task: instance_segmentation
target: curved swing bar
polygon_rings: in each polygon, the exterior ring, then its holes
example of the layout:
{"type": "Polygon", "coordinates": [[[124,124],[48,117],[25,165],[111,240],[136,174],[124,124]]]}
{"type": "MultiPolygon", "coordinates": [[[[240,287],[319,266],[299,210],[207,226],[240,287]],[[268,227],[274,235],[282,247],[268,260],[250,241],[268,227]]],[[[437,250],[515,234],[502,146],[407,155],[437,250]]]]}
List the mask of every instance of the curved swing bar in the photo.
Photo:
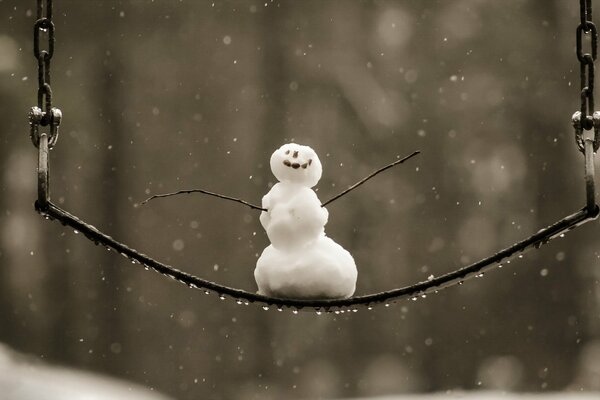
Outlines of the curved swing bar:
{"type": "Polygon", "coordinates": [[[46,218],[57,220],[83,234],[94,243],[103,245],[118,252],[136,264],[158,272],[190,287],[216,293],[220,296],[229,296],[241,303],[262,303],[265,307],[274,306],[280,309],[286,307],[298,309],[313,308],[319,311],[330,311],[361,306],[369,307],[376,304],[388,303],[402,299],[423,297],[430,293],[436,293],[440,290],[458,284],[473,277],[480,276],[487,271],[501,266],[503,262],[509,263],[512,256],[540,246],[591,220],[597,218],[599,211],[598,205],[590,211],[587,207],[541,230],[535,234],[489,257],[454,271],[432,279],[389,291],[337,300],[299,300],[272,298],[247,291],[229,287],[197,277],[160,262],[123,244],[50,202],[43,206],[37,200],[35,209],[46,218]]]}

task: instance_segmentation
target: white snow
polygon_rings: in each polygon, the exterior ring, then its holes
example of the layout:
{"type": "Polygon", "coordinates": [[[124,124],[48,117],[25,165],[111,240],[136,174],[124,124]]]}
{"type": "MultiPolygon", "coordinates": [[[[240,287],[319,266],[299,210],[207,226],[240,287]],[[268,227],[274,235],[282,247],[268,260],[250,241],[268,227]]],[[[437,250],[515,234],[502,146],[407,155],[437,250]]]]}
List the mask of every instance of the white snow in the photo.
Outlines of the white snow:
{"type": "Polygon", "coordinates": [[[310,188],[316,185],[320,179],[322,174],[322,165],[316,153],[311,147],[292,143],[282,146],[271,155],[270,162],[271,170],[277,179],[283,183],[296,183],[304,186],[310,188]]]}
{"type": "Polygon", "coordinates": [[[382,396],[370,397],[353,398],[353,400],[431,400],[452,399],[475,400],[596,400],[600,398],[600,393],[596,392],[556,392],[534,393],[504,392],[494,391],[453,391],[427,394],[406,394],[382,396]]]}
{"type": "Polygon", "coordinates": [[[0,343],[0,399],[5,400],[112,400],[116,399],[139,400],[167,400],[173,399],[137,384],[79,370],[48,365],[35,358],[19,354],[0,343]]]}
{"type": "Polygon", "coordinates": [[[263,252],[257,263],[255,274],[260,293],[281,298],[301,298],[306,299],[343,298],[351,296],[354,292],[355,288],[357,273],[353,258],[347,251],[331,239],[322,234],[319,238],[305,247],[290,251],[280,250],[271,244],[263,252]]]}
{"type": "Polygon", "coordinates": [[[328,212],[321,204],[315,192],[311,189],[295,183],[284,183],[280,182],[273,186],[269,193],[263,197],[262,206],[269,211],[261,213],[260,220],[272,244],[282,250],[291,250],[307,246],[305,245],[324,233],[324,227],[328,219],[328,212]]]}
{"type": "Polygon", "coordinates": [[[350,297],[354,293],[357,276],[356,266],[351,254],[325,235],[324,227],[328,219],[328,213],[311,187],[316,185],[322,175],[322,167],[319,159],[313,148],[293,143],[284,145],[273,153],[270,162],[272,172],[279,181],[263,198],[262,207],[268,210],[260,215],[260,220],[271,242],[258,259],[255,271],[255,277],[260,294],[281,298],[308,299],[329,299],[350,297]]]}

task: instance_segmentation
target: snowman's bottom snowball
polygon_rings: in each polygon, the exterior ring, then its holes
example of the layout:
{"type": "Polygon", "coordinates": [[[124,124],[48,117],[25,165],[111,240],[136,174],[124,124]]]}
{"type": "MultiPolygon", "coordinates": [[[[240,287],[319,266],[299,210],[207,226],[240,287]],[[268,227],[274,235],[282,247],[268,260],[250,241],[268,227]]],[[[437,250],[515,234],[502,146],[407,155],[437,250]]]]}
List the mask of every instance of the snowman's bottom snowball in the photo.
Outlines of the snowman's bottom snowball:
{"type": "Polygon", "coordinates": [[[266,248],[258,259],[256,268],[254,273],[259,293],[271,297],[293,299],[335,299],[351,297],[355,290],[357,271],[354,260],[351,254],[330,238],[322,236],[309,245],[301,249],[293,251],[281,251],[271,245],[266,248]]]}

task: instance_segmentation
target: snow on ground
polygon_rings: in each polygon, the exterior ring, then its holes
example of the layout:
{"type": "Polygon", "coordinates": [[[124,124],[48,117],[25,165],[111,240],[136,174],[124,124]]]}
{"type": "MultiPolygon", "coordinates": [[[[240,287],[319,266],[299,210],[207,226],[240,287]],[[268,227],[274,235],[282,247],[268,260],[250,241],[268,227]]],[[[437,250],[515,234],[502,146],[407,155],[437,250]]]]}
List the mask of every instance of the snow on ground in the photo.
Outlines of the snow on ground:
{"type": "Polygon", "coordinates": [[[139,385],[99,375],[66,368],[52,366],[45,364],[34,358],[20,355],[0,343],[0,399],[5,400],[112,400],[116,399],[139,400],[169,400],[169,397],[152,391],[139,385]]]}
{"type": "Polygon", "coordinates": [[[351,400],[430,400],[453,399],[476,400],[600,400],[600,392],[562,392],[540,393],[512,393],[489,391],[475,391],[473,392],[458,392],[426,394],[410,394],[383,396],[364,398],[354,398],[351,400]]]}

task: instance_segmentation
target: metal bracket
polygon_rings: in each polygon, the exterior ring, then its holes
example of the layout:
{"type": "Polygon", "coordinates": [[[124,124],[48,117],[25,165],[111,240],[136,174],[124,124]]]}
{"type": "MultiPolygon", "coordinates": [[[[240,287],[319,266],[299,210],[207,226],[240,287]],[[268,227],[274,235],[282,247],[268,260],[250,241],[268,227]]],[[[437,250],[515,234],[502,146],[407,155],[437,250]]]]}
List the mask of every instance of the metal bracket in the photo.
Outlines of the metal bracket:
{"type": "Polygon", "coordinates": [[[48,116],[38,107],[32,107],[29,114],[30,130],[30,137],[32,142],[38,149],[38,166],[37,170],[38,180],[38,198],[35,206],[40,210],[44,210],[48,208],[49,198],[49,151],[56,143],[58,139],[58,131],[62,116],[62,112],[57,108],[52,108],[49,117],[49,133],[44,132],[40,132],[40,127],[48,116]]]}
{"type": "Polygon", "coordinates": [[[594,159],[594,132],[590,131],[586,131],[583,135],[583,140],[585,163],[585,172],[584,176],[586,189],[586,206],[587,210],[590,214],[596,212],[597,207],[595,199],[595,182],[594,159]]]}
{"type": "Polygon", "coordinates": [[[48,163],[49,143],[49,139],[46,133],[42,133],[39,137],[38,146],[38,167],[37,171],[38,179],[38,197],[36,207],[40,210],[44,210],[48,208],[49,198],[49,167],[48,163]]]}
{"type": "Polygon", "coordinates": [[[582,113],[579,110],[572,115],[572,123],[575,130],[575,138],[578,149],[583,153],[585,160],[584,171],[584,176],[586,188],[586,209],[590,215],[598,213],[598,207],[595,200],[595,182],[594,159],[594,154],[598,149],[600,133],[600,112],[597,111],[593,113],[593,131],[583,129],[583,125],[581,119],[582,113]]]}
{"type": "Polygon", "coordinates": [[[51,108],[49,116],[38,107],[32,107],[29,113],[30,135],[31,140],[35,147],[39,147],[40,133],[40,126],[49,125],[48,144],[49,149],[53,148],[57,142],[59,134],[59,127],[62,120],[62,113],[60,109],[56,108],[51,108]]]}

